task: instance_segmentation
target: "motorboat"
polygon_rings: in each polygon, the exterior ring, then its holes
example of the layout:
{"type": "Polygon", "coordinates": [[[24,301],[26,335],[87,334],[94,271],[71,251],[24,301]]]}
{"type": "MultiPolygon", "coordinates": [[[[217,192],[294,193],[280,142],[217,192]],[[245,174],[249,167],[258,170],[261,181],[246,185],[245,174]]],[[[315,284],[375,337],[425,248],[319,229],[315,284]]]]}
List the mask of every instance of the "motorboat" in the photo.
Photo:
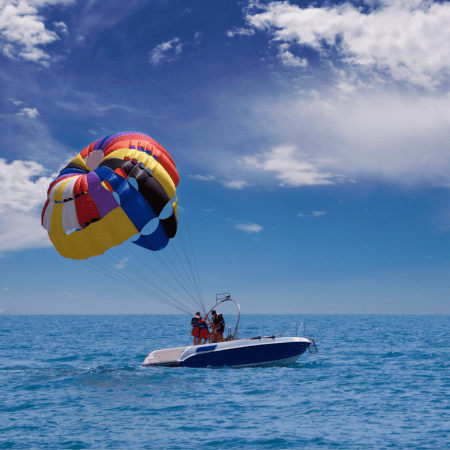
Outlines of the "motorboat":
{"type": "Polygon", "coordinates": [[[295,362],[312,344],[311,340],[301,337],[277,337],[261,337],[257,339],[242,339],[234,341],[185,347],[157,350],[149,354],[143,362],[143,366],[165,366],[178,367],[176,366],[201,368],[210,367],[253,367],[276,366],[287,366],[295,362]]]}
{"type": "Polygon", "coordinates": [[[216,295],[216,303],[206,315],[207,318],[209,313],[223,302],[230,301],[236,303],[238,310],[238,317],[235,329],[231,334],[231,328],[228,328],[228,335],[224,342],[219,342],[200,345],[156,350],[149,354],[143,362],[143,366],[159,366],[200,368],[231,367],[235,368],[248,367],[286,366],[293,364],[307,349],[312,353],[318,352],[314,339],[298,336],[299,326],[292,324],[279,336],[259,336],[247,339],[240,339],[238,335],[238,328],[240,316],[240,305],[230,297],[229,293],[216,295]],[[295,325],[295,336],[284,336],[285,331],[291,327],[295,325]]]}

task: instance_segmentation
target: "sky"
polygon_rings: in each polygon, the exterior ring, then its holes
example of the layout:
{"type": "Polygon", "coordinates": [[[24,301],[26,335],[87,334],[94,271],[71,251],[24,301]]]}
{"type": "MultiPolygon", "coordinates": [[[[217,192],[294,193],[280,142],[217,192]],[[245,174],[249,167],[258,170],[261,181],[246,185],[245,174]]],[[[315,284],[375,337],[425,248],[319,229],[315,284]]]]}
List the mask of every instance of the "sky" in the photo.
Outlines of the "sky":
{"type": "Polygon", "coordinates": [[[110,275],[96,269],[91,263],[62,258],[53,247],[39,220],[49,184],[75,155],[99,137],[122,131],[141,131],[165,147],[176,163],[181,179],[177,192],[180,203],[178,235],[188,246],[206,307],[212,307],[217,293],[230,292],[245,314],[450,314],[450,103],[450,2],[411,0],[290,1],[130,0],[126,4],[117,0],[0,0],[0,314],[171,314],[179,311],[135,288],[144,275],[158,284],[160,256],[133,252],[131,242],[116,249],[110,275]]]}

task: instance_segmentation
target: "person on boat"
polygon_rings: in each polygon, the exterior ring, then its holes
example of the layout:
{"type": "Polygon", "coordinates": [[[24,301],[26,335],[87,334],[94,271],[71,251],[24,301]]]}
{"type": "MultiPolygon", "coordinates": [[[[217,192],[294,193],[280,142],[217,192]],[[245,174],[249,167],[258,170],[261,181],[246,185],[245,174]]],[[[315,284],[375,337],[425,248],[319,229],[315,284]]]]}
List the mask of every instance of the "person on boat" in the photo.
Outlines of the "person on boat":
{"type": "Polygon", "coordinates": [[[194,346],[199,344],[199,340],[200,330],[199,324],[201,316],[201,312],[196,312],[196,314],[192,317],[191,324],[193,328],[191,334],[194,338],[193,343],[194,346]]]}
{"type": "Polygon", "coordinates": [[[213,343],[217,342],[218,337],[217,335],[217,331],[219,327],[219,323],[217,314],[215,310],[213,310],[211,311],[212,317],[212,327],[211,340],[213,343]]]}
{"type": "Polygon", "coordinates": [[[213,332],[211,337],[212,341],[213,342],[223,342],[223,337],[224,325],[225,325],[222,314],[217,314],[217,313],[214,309],[211,313],[213,317],[212,322],[212,326],[213,332]]]}
{"type": "Polygon", "coordinates": [[[217,316],[219,324],[219,326],[217,330],[217,334],[218,342],[224,342],[224,340],[223,335],[225,327],[225,322],[222,314],[218,314],[217,316]]]}
{"type": "Polygon", "coordinates": [[[199,331],[200,329],[198,340],[198,345],[202,345],[201,341],[204,340],[203,344],[205,344],[207,340],[208,340],[210,336],[209,332],[208,325],[205,319],[203,319],[200,315],[199,322],[199,331]]]}

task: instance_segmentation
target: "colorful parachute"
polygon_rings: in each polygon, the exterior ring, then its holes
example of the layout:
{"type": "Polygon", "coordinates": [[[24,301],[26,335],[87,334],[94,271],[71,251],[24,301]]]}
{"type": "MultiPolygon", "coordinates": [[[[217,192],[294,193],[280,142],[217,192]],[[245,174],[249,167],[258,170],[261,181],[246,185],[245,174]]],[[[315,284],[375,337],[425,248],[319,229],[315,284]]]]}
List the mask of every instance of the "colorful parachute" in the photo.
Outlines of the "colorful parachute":
{"type": "Polygon", "coordinates": [[[64,257],[75,259],[84,259],[104,253],[108,249],[122,243],[134,235],[140,233],[146,224],[153,219],[158,218],[159,222],[155,231],[147,235],[141,234],[134,243],[150,250],[162,250],[177,232],[177,201],[175,196],[179,178],[174,161],[162,146],[145,134],[132,132],[123,132],[104,137],[94,142],[84,149],[65,167],[51,184],[48,190],[48,197],[42,212],[42,226],[47,229],[50,238],[57,251],[64,257]],[[160,213],[172,198],[172,214],[164,219],[159,219],[160,213]]]}

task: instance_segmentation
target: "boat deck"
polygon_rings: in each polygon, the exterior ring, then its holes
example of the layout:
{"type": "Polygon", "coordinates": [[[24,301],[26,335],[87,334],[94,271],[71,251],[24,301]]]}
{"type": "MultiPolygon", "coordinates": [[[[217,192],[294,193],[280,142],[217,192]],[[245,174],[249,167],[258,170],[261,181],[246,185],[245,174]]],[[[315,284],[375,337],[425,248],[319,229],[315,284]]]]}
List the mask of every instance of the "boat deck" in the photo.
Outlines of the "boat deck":
{"type": "Polygon", "coordinates": [[[190,347],[180,347],[178,348],[173,348],[161,350],[157,350],[148,355],[144,362],[144,365],[165,365],[172,366],[179,365],[179,358],[184,351],[190,347]]]}

